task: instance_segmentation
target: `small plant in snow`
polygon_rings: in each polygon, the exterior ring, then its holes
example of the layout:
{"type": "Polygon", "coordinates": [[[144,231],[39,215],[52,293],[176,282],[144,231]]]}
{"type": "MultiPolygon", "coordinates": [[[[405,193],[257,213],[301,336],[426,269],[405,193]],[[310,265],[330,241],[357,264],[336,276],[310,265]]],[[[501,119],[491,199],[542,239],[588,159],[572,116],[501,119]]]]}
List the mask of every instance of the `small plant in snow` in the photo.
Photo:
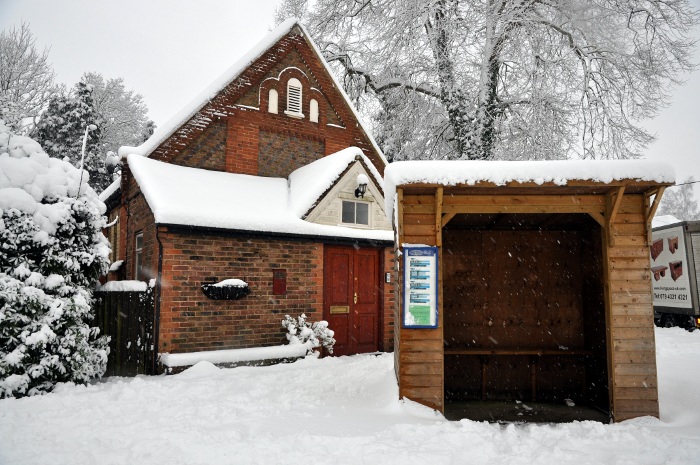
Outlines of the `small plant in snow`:
{"type": "Polygon", "coordinates": [[[328,328],[328,323],[323,320],[318,322],[310,323],[306,321],[307,317],[304,313],[295,319],[286,314],[282,321],[282,325],[287,331],[286,336],[290,344],[302,344],[311,343],[307,355],[311,355],[316,351],[312,350],[322,345],[329,353],[333,354],[333,347],[335,343],[334,335],[334,331],[328,328]]]}

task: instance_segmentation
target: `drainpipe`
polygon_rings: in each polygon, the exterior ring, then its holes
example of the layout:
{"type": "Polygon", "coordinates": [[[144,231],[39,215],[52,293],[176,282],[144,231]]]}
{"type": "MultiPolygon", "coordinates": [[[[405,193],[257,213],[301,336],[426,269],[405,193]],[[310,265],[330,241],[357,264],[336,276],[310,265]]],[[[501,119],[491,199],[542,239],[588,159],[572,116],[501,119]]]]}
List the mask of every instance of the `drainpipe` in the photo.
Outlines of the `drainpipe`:
{"type": "Polygon", "coordinates": [[[153,330],[154,334],[153,340],[154,346],[154,356],[152,370],[152,374],[156,374],[158,356],[159,352],[159,331],[162,283],[163,246],[159,234],[159,227],[156,223],[156,239],[158,243],[158,273],[155,287],[156,287],[157,298],[155,300],[155,310],[153,330]]]}

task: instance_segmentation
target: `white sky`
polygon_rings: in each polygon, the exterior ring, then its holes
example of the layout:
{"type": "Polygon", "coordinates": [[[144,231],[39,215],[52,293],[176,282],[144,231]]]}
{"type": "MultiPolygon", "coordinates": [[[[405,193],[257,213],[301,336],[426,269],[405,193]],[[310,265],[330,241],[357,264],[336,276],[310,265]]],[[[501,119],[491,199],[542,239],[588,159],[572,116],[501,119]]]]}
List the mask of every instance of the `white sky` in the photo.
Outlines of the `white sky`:
{"type": "MultiPolygon", "coordinates": [[[[72,86],[84,72],[93,71],[101,73],[107,78],[123,77],[127,87],[143,95],[150,111],[149,115],[159,126],[175,114],[263,37],[273,25],[273,12],[278,0],[97,0],[0,0],[0,30],[27,21],[40,47],[50,46],[50,58],[59,81],[72,86]]],[[[700,181],[700,70],[689,76],[686,85],[676,90],[671,105],[646,126],[660,137],[648,150],[646,158],[667,161],[675,166],[679,182],[692,175],[700,181]]],[[[700,0],[691,0],[696,9],[700,9],[700,0]]],[[[695,37],[700,41],[700,28],[696,28],[695,37]]],[[[696,62],[700,62],[700,52],[696,51],[696,62]]]]}

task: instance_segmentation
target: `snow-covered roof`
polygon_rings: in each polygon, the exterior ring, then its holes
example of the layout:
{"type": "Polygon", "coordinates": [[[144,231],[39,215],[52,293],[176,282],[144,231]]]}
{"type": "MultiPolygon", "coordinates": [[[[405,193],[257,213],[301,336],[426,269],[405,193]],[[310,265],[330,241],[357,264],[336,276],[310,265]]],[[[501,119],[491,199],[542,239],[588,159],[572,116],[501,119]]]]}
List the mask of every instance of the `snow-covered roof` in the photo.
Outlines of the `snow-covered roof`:
{"type": "Polygon", "coordinates": [[[672,224],[679,223],[683,221],[672,215],[662,215],[660,216],[655,216],[652,220],[652,228],[655,228],[672,224]]]}
{"type": "Polygon", "coordinates": [[[99,194],[99,198],[102,202],[106,202],[112,194],[114,194],[120,187],[121,179],[116,179],[99,194]]]}
{"type": "MultiPolygon", "coordinates": [[[[322,180],[313,182],[303,172],[297,176],[294,189],[290,189],[287,179],[255,176],[206,170],[175,165],[132,154],[127,157],[129,167],[154,215],[156,223],[235,230],[304,235],[368,239],[387,241],[393,240],[393,231],[372,230],[315,224],[302,220],[298,211],[303,210],[302,205],[313,205],[316,199],[304,187],[302,180],[310,181],[307,189],[322,195],[321,187],[331,176],[323,175],[313,167],[310,172],[316,172],[322,180]]],[[[350,149],[328,156],[332,174],[345,161],[345,166],[354,160],[354,151],[350,149]]]]}
{"type": "Polygon", "coordinates": [[[446,186],[463,185],[475,185],[481,183],[491,183],[502,186],[512,182],[541,184],[550,183],[560,186],[565,186],[573,181],[588,181],[606,183],[631,179],[642,182],[653,182],[664,184],[675,182],[675,171],[671,165],[664,163],[634,160],[558,160],[554,161],[411,161],[391,163],[385,170],[385,209],[387,216],[392,217],[396,187],[401,185],[416,184],[429,184],[446,186]]]}
{"type": "Polygon", "coordinates": [[[375,150],[386,165],[387,161],[381,150],[340,84],[337,80],[324,57],[306,29],[297,18],[290,18],[279,25],[220,76],[215,80],[179,112],[158,128],[150,138],[138,147],[122,146],[117,153],[122,157],[132,154],[136,154],[148,157],[158,146],[164,142],[226,87],[231,83],[253,63],[287,34],[296,26],[300,29],[310,44],[333,81],[336,89],[341,94],[375,150]]]}
{"type": "Polygon", "coordinates": [[[353,161],[358,157],[364,162],[374,179],[375,184],[383,188],[383,179],[369,159],[363,154],[361,149],[353,146],[317,160],[294,171],[289,175],[290,193],[290,207],[296,216],[301,217],[309,211],[326,191],[330,188],[353,161]]]}

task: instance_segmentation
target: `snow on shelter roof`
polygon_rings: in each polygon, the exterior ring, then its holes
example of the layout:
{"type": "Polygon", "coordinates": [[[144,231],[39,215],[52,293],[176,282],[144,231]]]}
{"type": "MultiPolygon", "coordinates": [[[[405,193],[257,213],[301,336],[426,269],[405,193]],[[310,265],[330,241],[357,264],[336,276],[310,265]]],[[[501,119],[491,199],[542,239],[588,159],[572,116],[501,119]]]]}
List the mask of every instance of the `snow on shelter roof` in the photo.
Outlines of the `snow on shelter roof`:
{"type": "Polygon", "coordinates": [[[559,186],[565,186],[574,181],[589,181],[605,184],[625,180],[671,184],[675,182],[675,171],[670,164],[636,160],[556,160],[554,161],[411,161],[391,163],[385,170],[385,210],[388,218],[392,216],[396,187],[401,185],[416,184],[429,184],[447,186],[466,185],[470,186],[482,183],[491,183],[501,187],[512,182],[543,184],[549,183],[559,186]]]}
{"type": "Polygon", "coordinates": [[[375,150],[385,165],[388,163],[383,153],[342,87],[334,75],[326,60],[306,29],[297,18],[290,18],[281,23],[218,78],[214,81],[178,113],[171,118],[154,132],[148,140],[138,147],[122,146],[118,151],[119,156],[124,157],[131,154],[135,154],[148,157],[153,151],[170,137],[191,118],[207,105],[211,100],[231,83],[255,61],[293,29],[295,26],[299,28],[313,49],[332,80],[335,88],[342,96],[375,150]]]}
{"type": "MultiPolygon", "coordinates": [[[[287,179],[255,176],[206,170],[181,166],[158,161],[132,154],[127,157],[128,165],[154,215],[156,223],[221,229],[301,235],[339,237],[389,241],[393,240],[393,231],[357,229],[347,227],[316,224],[305,221],[296,212],[311,198],[301,184],[292,191],[289,187],[287,179]],[[299,208],[290,208],[295,204],[299,208]]],[[[345,165],[355,159],[351,148],[335,154],[341,160],[353,155],[345,165]]],[[[323,182],[312,183],[310,190],[318,191],[325,180],[338,178],[331,175],[325,177],[323,182]]],[[[343,163],[338,162],[331,173],[338,170],[343,163]]],[[[333,159],[334,155],[324,157],[333,159]]]]}

